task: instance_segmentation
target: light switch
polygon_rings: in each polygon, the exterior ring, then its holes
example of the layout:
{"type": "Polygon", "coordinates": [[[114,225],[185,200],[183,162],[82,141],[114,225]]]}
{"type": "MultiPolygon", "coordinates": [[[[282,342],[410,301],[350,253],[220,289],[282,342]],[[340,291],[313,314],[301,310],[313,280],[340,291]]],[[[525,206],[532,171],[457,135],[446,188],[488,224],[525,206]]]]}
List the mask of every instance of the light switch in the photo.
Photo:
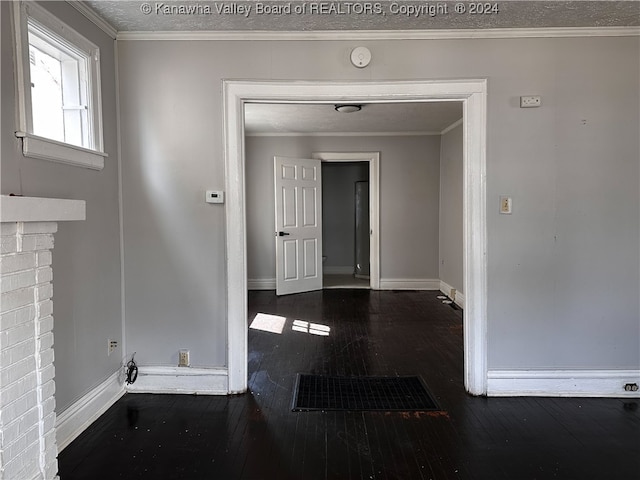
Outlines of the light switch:
{"type": "Polygon", "coordinates": [[[504,196],[500,196],[500,214],[511,214],[512,212],[512,198],[508,196],[502,195],[504,196]]]}
{"type": "Polygon", "coordinates": [[[206,192],[206,203],[220,204],[224,203],[224,192],[222,191],[208,190],[206,192]]]}

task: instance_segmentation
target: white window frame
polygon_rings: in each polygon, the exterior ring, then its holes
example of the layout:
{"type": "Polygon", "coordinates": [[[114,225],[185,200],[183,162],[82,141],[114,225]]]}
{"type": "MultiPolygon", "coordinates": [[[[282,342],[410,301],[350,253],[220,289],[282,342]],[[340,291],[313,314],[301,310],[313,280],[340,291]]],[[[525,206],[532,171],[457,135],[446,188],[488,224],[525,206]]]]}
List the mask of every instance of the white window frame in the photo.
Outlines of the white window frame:
{"type": "Polygon", "coordinates": [[[12,2],[14,23],[16,55],[16,74],[18,109],[18,128],[15,135],[22,139],[22,148],[24,156],[57,162],[97,170],[104,169],[104,158],[108,156],[103,150],[103,135],[100,69],[100,52],[98,47],[43,8],[32,2],[22,1],[18,3],[12,2]],[[31,78],[30,71],[28,26],[29,18],[55,35],[89,56],[89,111],[91,127],[90,148],[83,147],[39,136],[33,134],[33,125],[31,95],[31,78]]]}

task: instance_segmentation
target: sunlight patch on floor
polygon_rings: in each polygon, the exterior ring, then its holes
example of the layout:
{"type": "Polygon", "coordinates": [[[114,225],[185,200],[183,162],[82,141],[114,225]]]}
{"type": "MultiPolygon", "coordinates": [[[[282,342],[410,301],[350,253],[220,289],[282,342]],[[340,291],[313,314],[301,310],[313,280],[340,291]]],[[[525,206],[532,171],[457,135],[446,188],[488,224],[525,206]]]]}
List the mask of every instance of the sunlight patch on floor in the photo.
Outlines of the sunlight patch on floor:
{"type": "Polygon", "coordinates": [[[313,323],[308,322],[300,320],[293,320],[292,330],[300,332],[305,333],[322,336],[329,336],[330,332],[330,327],[325,325],[313,323]]]}
{"type": "Polygon", "coordinates": [[[257,313],[249,327],[249,328],[277,334],[282,334],[286,321],[286,317],[261,313],[257,313]]]}

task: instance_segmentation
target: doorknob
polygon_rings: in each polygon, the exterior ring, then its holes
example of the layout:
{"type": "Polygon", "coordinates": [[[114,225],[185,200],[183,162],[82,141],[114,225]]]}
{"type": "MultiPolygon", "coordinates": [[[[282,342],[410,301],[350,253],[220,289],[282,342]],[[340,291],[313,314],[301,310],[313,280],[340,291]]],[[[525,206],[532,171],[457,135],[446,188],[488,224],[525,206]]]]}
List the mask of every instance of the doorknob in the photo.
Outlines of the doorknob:
{"type": "Polygon", "coordinates": [[[290,235],[290,233],[281,231],[277,232],[277,235],[280,236],[286,236],[290,235]]]}

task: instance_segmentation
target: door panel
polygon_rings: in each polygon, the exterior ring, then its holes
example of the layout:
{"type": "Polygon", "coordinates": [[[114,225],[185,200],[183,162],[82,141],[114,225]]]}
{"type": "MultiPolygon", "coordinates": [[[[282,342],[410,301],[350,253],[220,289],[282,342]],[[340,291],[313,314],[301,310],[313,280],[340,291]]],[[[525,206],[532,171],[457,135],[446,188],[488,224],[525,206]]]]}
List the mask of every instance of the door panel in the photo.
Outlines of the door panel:
{"type": "Polygon", "coordinates": [[[274,161],[276,246],[276,293],[280,295],[318,290],[322,288],[322,270],[321,161],[313,159],[298,159],[282,157],[275,157],[274,161]]]}
{"type": "Polygon", "coordinates": [[[302,179],[306,181],[315,181],[316,179],[316,168],[307,167],[303,166],[302,169],[302,179]]]}
{"type": "Polygon", "coordinates": [[[291,281],[298,279],[298,269],[297,240],[290,240],[286,239],[288,240],[283,240],[283,247],[284,256],[283,260],[284,266],[284,280],[291,281]]]}
{"type": "Polygon", "coordinates": [[[282,165],[282,178],[285,179],[290,180],[294,180],[297,178],[296,175],[297,169],[295,165],[282,165]]]}
{"type": "Polygon", "coordinates": [[[297,226],[296,222],[297,218],[297,192],[295,187],[282,187],[282,192],[283,202],[282,200],[283,217],[282,226],[285,228],[293,228],[297,226]]]}
{"type": "Polygon", "coordinates": [[[318,266],[317,263],[317,239],[306,239],[303,241],[304,249],[304,278],[315,278],[317,275],[318,266]]]}
{"type": "Polygon", "coordinates": [[[303,187],[303,227],[317,227],[317,211],[318,207],[316,199],[317,192],[316,188],[307,187],[303,187]]]}

